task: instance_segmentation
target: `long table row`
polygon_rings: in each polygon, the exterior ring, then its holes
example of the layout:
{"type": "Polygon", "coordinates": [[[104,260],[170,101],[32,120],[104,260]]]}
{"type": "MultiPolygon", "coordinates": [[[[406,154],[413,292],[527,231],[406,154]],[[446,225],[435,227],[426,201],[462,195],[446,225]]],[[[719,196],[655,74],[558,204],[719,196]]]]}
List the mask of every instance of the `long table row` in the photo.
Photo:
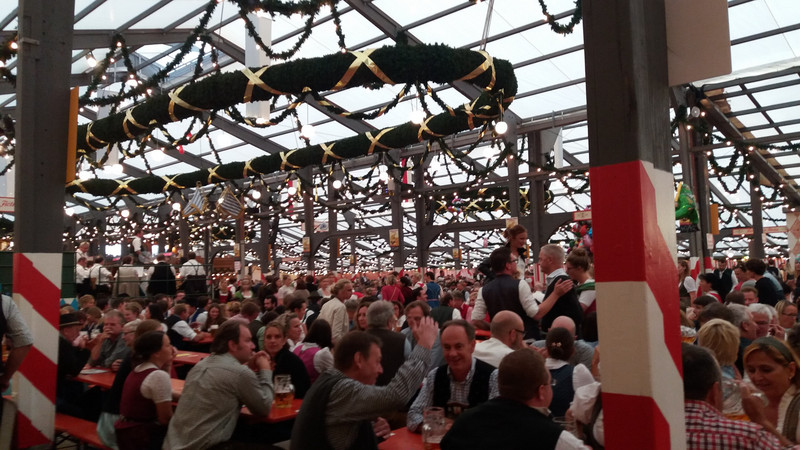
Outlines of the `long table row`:
{"type": "MultiPolygon", "coordinates": [[[[379,450],[395,450],[420,449],[424,448],[420,434],[412,433],[406,427],[394,430],[389,438],[379,445],[379,450]]],[[[267,423],[276,423],[295,419],[302,405],[302,399],[294,399],[290,408],[271,408],[267,417],[253,415],[246,406],[242,408],[241,415],[248,420],[255,421],[263,421],[267,423]]],[[[107,369],[86,367],[74,380],[105,389],[112,387],[116,373],[107,369]]],[[[174,362],[180,364],[188,364],[193,365],[209,355],[205,353],[199,352],[180,351],[176,356],[174,362]]],[[[182,394],[185,384],[185,380],[171,378],[173,398],[176,402],[182,394]]]]}

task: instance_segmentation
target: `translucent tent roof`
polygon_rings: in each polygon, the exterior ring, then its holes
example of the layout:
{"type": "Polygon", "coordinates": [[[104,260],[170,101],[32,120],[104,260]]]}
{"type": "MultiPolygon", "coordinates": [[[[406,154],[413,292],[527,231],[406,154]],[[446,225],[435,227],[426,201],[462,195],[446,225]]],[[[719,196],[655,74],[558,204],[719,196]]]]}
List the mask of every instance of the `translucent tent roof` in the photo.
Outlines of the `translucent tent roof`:
{"type": "MultiPolygon", "coordinates": [[[[513,63],[520,90],[509,110],[516,119],[520,161],[526,161],[529,144],[524,134],[561,125],[565,169],[588,170],[588,152],[583,37],[580,23],[571,34],[559,35],[548,26],[538,2],[511,0],[480,2],[446,0],[432,1],[351,0],[338,2],[348,50],[393,45],[396,31],[404,31],[410,42],[443,43],[453,47],[481,49],[513,63]]],[[[730,0],[728,4],[733,72],[727,76],[695,82],[693,87],[704,94],[731,128],[712,130],[728,139],[755,139],[771,147],[758,151],[775,172],[762,178],[764,227],[786,225],[784,193],[772,200],[774,188],[798,192],[800,156],[793,146],[800,143],[800,11],[795,0],[730,0]]],[[[168,64],[203,15],[207,0],[76,0],[72,84],[86,88],[91,78],[87,55],[104,56],[116,31],[126,38],[140,75],[147,76],[168,64]]],[[[210,127],[211,142],[200,140],[177,151],[153,145],[142,158],[130,158],[96,173],[99,177],[120,178],[181,173],[216,164],[247,160],[274,151],[304,146],[297,125],[288,121],[270,128],[251,128],[221,117],[210,127]]],[[[343,122],[311,103],[297,109],[302,122],[316,126],[312,144],[353,136],[366,129],[390,126],[408,121],[409,113],[420,106],[413,96],[406,96],[394,111],[372,120],[343,122]]],[[[223,0],[215,10],[208,27],[223,73],[244,68],[246,31],[236,3],[223,0]]],[[[727,175],[710,177],[711,201],[720,204],[722,228],[748,227],[752,224],[749,181],[737,186],[738,169],[727,175]]],[[[347,255],[353,251],[372,267],[391,268],[391,249],[383,239],[368,235],[341,241],[339,267],[348,267],[347,255]]],[[[328,100],[350,111],[372,110],[393,100],[402,86],[387,86],[374,90],[349,90],[326,94],[328,100]]],[[[340,51],[330,9],[324,6],[307,41],[292,59],[326,55],[340,51]]],[[[338,217],[337,229],[388,227],[393,223],[383,195],[338,217]]],[[[301,251],[303,202],[296,202],[282,213],[276,245],[279,255],[291,260],[301,251]]],[[[502,239],[496,231],[460,231],[458,241],[466,260],[480,259],[502,239]]],[[[590,193],[572,193],[556,178],[548,186],[555,198],[545,208],[550,213],[583,210],[591,204],[590,193]]],[[[296,43],[307,17],[275,17],[271,31],[273,50],[284,51],[296,43]]],[[[444,188],[471,180],[446,157],[438,156],[427,170],[431,184],[444,188]]],[[[198,43],[161,85],[163,92],[190,81],[201,48],[198,43]]],[[[435,216],[434,224],[483,221],[509,217],[498,212],[446,213],[435,216]]],[[[453,233],[448,233],[431,244],[431,266],[452,262],[453,233]]],[[[413,201],[404,201],[402,225],[406,247],[416,248],[416,209],[413,201]]],[[[0,32],[5,41],[17,28],[17,8],[14,1],[0,4],[0,32]]],[[[747,254],[747,238],[726,237],[717,244],[716,251],[728,255],[747,254]]],[[[570,0],[547,0],[547,10],[563,23],[569,20],[576,5],[570,0]]],[[[472,99],[456,86],[436,86],[437,94],[454,107],[472,99]]],[[[13,115],[16,103],[13,86],[0,81],[0,112],[13,115]]],[[[708,146],[718,164],[725,167],[735,151],[724,143],[708,146]]],[[[117,91],[125,80],[125,71],[109,71],[106,90],[117,91]]],[[[374,163],[375,158],[352,162],[351,175],[363,176],[374,163]]],[[[787,246],[786,233],[769,234],[766,244],[775,250],[787,246]]],[[[88,123],[104,113],[93,106],[82,109],[79,122],[88,123]]],[[[676,131],[674,153],[676,182],[684,180],[676,131]]],[[[85,219],[95,214],[68,196],[68,206],[85,219]]],[[[484,165],[497,153],[485,143],[475,160],[484,165]]],[[[80,195],[97,208],[111,203],[105,198],[80,195]]],[[[187,121],[166,126],[170,134],[183,134],[187,121]]],[[[331,250],[325,243],[318,254],[320,269],[331,250]]],[[[148,194],[136,200],[143,202],[163,200],[163,195],[148,194]]],[[[318,220],[328,218],[327,208],[317,205],[318,220]]],[[[553,239],[569,240],[566,230],[553,235],[553,239]]],[[[208,57],[202,66],[205,74],[213,71],[208,57]]],[[[273,114],[285,109],[288,102],[281,100],[273,114]]],[[[521,162],[520,175],[534,169],[521,162]]],[[[507,168],[502,164],[495,175],[506,176],[507,168]]],[[[679,241],[680,251],[688,252],[688,242],[679,241]]],[[[320,199],[327,200],[325,189],[319,189],[320,199]]],[[[130,202],[118,202],[115,207],[130,207],[130,202]]],[[[357,202],[362,194],[353,193],[351,198],[357,202]]],[[[279,174],[269,180],[284,182],[279,174]]],[[[414,255],[406,264],[416,266],[414,255]]],[[[415,187],[429,195],[424,185],[415,187]]],[[[574,189],[577,182],[566,180],[574,189]]],[[[15,72],[14,61],[7,66],[15,72]]]]}

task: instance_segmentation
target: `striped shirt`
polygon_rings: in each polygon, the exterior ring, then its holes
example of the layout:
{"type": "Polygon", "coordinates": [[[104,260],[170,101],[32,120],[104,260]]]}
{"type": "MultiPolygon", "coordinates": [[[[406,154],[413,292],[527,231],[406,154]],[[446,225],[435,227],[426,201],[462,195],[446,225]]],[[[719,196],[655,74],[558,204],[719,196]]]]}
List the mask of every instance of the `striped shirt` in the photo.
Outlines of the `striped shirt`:
{"type": "Polygon", "coordinates": [[[775,450],[783,448],[777,438],[765,430],[761,426],[751,422],[730,420],[726,418],[708,403],[701,401],[685,400],[685,411],[687,450],[775,450]]]}

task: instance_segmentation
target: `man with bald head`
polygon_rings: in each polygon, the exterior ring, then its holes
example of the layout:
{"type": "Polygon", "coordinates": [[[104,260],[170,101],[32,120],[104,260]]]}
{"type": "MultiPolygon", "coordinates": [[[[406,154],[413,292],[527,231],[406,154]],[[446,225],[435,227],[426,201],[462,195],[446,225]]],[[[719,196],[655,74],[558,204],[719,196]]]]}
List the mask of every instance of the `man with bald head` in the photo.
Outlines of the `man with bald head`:
{"type": "Polygon", "coordinates": [[[476,344],[473,356],[498,368],[504,356],[524,346],[523,340],[524,332],[524,324],[520,316],[514,312],[505,310],[497,313],[492,320],[490,326],[491,338],[476,344]]]}
{"type": "MultiPolygon", "coordinates": [[[[573,365],[583,364],[587,367],[592,367],[592,359],[594,351],[593,347],[582,340],[575,339],[575,352],[568,362],[573,365]]],[[[575,323],[569,316],[559,316],[553,320],[551,328],[566,328],[574,337],[576,334],[576,328],[575,323]]],[[[546,340],[540,340],[535,342],[531,345],[538,348],[546,348],[546,340]]]]}

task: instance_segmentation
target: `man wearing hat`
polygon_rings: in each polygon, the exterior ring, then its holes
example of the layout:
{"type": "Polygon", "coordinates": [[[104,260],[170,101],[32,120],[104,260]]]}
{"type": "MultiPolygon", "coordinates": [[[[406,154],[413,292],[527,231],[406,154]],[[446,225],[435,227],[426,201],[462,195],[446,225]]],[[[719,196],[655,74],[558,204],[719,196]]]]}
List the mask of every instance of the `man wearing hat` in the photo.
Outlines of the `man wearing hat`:
{"type": "Polygon", "coordinates": [[[74,312],[60,315],[59,351],[58,356],[56,401],[57,411],[66,414],[83,417],[81,399],[83,392],[83,384],[69,379],[78,375],[87,362],[90,356],[90,351],[84,347],[87,341],[86,336],[80,336],[81,323],[74,312]]]}

